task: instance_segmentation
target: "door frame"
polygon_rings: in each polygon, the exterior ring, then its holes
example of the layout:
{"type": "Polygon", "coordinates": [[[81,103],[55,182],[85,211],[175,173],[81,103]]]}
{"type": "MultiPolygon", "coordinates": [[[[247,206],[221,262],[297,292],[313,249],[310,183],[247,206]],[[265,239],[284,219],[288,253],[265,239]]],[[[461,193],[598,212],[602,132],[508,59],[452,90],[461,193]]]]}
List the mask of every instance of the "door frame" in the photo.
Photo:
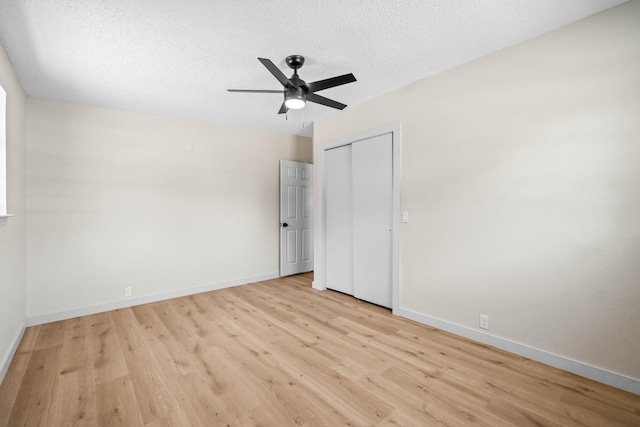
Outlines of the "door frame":
{"type": "Polygon", "coordinates": [[[326,203],[325,178],[325,154],[327,150],[369,139],[378,136],[391,133],[392,139],[392,166],[393,170],[392,197],[392,229],[391,233],[392,249],[392,312],[398,311],[400,294],[399,290],[400,276],[399,260],[401,208],[400,204],[401,150],[401,124],[397,122],[373,129],[361,132],[318,144],[315,149],[316,179],[314,185],[316,196],[315,225],[316,229],[314,275],[313,288],[319,290],[326,290],[326,217],[325,207],[326,203]]]}

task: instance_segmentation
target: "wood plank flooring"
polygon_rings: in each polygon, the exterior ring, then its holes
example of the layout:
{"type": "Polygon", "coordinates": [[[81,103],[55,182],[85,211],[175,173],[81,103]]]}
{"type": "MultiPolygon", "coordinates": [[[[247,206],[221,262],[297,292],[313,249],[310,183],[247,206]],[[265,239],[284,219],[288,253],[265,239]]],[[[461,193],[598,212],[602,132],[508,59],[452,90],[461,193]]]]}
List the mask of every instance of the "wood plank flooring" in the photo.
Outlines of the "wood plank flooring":
{"type": "Polygon", "coordinates": [[[28,328],[0,389],[0,426],[343,426],[640,426],[640,397],[471,341],[392,315],[390,311],[332,291],[317,292],[311,288],[311,273],[185,297],[28,328]]]}

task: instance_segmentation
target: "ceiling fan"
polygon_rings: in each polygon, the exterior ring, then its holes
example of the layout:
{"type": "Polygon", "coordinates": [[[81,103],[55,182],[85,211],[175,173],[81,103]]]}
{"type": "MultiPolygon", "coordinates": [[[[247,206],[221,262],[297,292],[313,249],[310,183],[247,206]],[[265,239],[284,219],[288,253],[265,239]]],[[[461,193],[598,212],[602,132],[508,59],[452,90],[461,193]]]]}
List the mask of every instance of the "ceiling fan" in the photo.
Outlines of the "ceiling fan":
{"type": "Polygon", "coordinates": [[[290,109],[300,109],[304,107],[307,101],[342,110],[348,105],[346,105],[317,94],[315,92],[345,84],[355,82],[356,78],[351,73],[309,83],[307,83],[298,77],[297,70],[303,66],[305,59],[302,55],[291,55],[286,58],[287,65],[295,71],[291,78],[287,78],[269,59],[257,58],[285,88],[282,90],[258,90],[228,89],[229,92],[268,93],[279,93],[284,94],[284,101],[278,113],[279,114],[285,113],[290,109]]]}

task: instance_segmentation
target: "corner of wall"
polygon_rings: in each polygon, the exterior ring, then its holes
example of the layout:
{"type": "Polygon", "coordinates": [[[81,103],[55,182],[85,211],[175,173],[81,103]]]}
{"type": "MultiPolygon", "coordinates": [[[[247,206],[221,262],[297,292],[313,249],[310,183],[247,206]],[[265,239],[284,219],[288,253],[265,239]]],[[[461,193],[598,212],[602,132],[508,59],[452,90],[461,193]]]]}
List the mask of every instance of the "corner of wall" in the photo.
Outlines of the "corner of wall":
{"type": "Polygon", "coordinates": [[[5,377],[21,341],[27,326],[27,321],[26,316],[21,326],[16,333],[11,341],[9,346],[4,355],[0,361],[0,383],[1,385],[5,377]]]}

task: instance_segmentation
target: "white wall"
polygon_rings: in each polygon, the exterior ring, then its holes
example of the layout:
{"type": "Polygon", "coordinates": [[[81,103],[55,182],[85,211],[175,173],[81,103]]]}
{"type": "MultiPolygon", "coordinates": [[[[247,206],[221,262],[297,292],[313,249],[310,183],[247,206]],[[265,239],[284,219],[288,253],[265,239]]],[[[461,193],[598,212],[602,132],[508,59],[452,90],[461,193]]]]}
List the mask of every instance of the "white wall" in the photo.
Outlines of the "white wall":
{"type": "Polygon", "coordinates": [[[279,159],[311,161],[311,139],[275,133],[29,98],[27,104],[28,200],[28,316],[37,316],[123,300],[123,288],[131,285],[134,298],[244,279],[278,274],[279,222],[279,159]]]}
{"type": "Polygon", "coordinates": [[[2,46],[0,44],[0,83],[6,92],[6,130],[7,204],[9,213],[16,215],[0,228],[0,382],[3,376],[3,369],[8,367],[9,357],[23,328],[26,312],[26,226],[25,203],[26,197],[25,178],[25,95],[2,46]]]}
{"type": "Polygon", "coordinates": [[[640,2],[633,1],[559,30],[437,75],[315,122],[314,145],[393,122],[402,122],[402,209],[410,212],[410,223],[401,227],[401,264],[400,305],[409,312],[478,331],[479,313],[490,315],[491,323],[489,334],[640,380],[640,155],[640,2]]]}

